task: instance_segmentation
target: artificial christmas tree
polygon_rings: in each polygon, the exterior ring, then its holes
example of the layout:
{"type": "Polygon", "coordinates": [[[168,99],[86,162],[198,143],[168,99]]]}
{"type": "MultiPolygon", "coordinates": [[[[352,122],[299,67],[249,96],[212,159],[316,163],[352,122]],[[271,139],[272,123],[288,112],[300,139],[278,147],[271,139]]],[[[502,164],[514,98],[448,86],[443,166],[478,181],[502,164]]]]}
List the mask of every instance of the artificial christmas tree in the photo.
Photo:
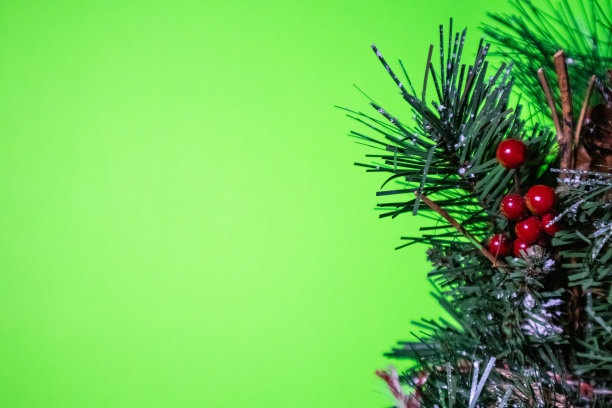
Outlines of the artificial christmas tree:
{"type": "Polygon", "coordinates": [[[378,117],[347,109],[349,116],[368,126],[372,134],[354,131],[350,133],[375,149],[375,163],[357,163],[372,172],[389,174],[378,195],[399,197],[379,205],[383,218],[413,213],[440,221],[435,225],[422,228],[424,235],[404,238],[400,248],[417,243],[428,245],[427,255],[434,268],[428,275],[437,290],[436,297],[454,322],[428,320],[417,322],[424,333],[388,353],[389,358],[413,360],[413,367],[398,375],[394,368],[376,372],[388,385],[399,407],[582,407],[612,407],[612,133],[612,34],[610,4],[589,0],[579,4],[579,14],[565,0],[546,11],[525,0],[516,0],[514,16],[492,15],[495,25],[485,25],[485,33],[496,43],[498,56],[505,60],[491,74],[488,58],[490,46],[481,40],[473,61],[463,62],[466,31],[453,33],[452,20],[446,35],[440,26],[439,66],[433,59],[434,46],[430,46],[422,87],[418,93],[400,62],[405,80],[398,77],[374,45],[373,50],[413,112],[411,120],[402,120],[373,102],[378,117]],[[514,85],[527,98],[528,116],[521,103],[511,103],[514,85]]]}

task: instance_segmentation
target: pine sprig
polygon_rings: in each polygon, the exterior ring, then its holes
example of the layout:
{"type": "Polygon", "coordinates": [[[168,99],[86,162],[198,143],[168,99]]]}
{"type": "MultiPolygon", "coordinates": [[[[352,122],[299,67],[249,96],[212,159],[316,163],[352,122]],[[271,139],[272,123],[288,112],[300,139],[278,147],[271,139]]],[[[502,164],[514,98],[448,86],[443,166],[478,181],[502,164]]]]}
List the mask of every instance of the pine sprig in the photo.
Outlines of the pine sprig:
{"type": "MultiPolygon", "coordinates": [[[[539,107],[544,115],[540,116],[540,120],[551,117],[543,90],[535,73],[541,68],[552,83],[556,83],[557,79],[552,56],[561,49],[566,51],[570,77],[574,93],[580,97],[574,99],[574,115],[579,114],[583,97],[586,93],[591,75],[596,75],[602,85],[609,82],[608,71],[612,65],[612,22],[609,17],[612,11],[611,2],[604,0],[577,0],[574,6],[567,0],[563,0],[553,5],[550,1],[547,7],[540,7],[530,0],[510,0],[515,12],[511,15],[496,13],[489,13],[492,22],[483,25],[483,31],[497,47],[494,54],[506,61],[513,61],[516,67],[513,73],[518,86],[533,106],[539,107]]],[[[554,100],[560,101],[558,89],[553,89],[554,100]]],[[[561,106],[557,104],[557,110],[561,111],[561,106]]]]}
{"type": "MultiPolygon", "coordinates": [[[[466,32],[456,33],[449,32],[449,41],[446,45],[440,27],[440,65],[436,71],[432,59],[432,46],[427,63],[422,96],[417,98],[409,76],[410,92],[404,85],[376,47],[372,47],[379,60],[399,89],[404,100],[410,105],[413,115],[411,123],[401,120],[374,102],[369,103],[386,122],[364,113],[347,109],[348,115],[375,131],[374,136],[354,131],[352,135],[367,144],[385,152],[367,156],[379,160],[375,164],[355,163],[371,172],[382,172],[391,174],[383,184],[383,188],[395,183],[394,187],[381,190],[378,196],[407,195],[406,200],[382,203],[377,207],[383,211],[380,217],[396,217],[405,213],[430,212],[429,208],[420,201],[421,195],[427,195],[444,207],[472,234],[482,240],[490,229],[484,224],[494,222],[503,227],[503,220],[492,218],[484,209],[497,207],[502,197],[514,184],[514,173],[500,169],[495,160],[495,146],[505,138],[524,139],[529,149],[535,151],[551,151],[555,141],[549,129],[538,127],[528,130],[520,117],[521,105],[510,109],[509,104],[513,81],[510,77],[511,67],[502,66],[487,78],[488,64],[487,55],[490,46],[481,40],[472,65],[462,63],[466,32]],[[428,82],[435,88],[434,100],[427,102],[428,82]]],[[[542,163],[533,161],[522,169],[519,180],[535,179],[542,173],[542,163]]],[[[402,237],[406,242],[402,247],[418,242],[440,242],[438,233],[435,237],[402,237]]],[[[449,231],[449,240],[461,239],[461,233],[449,231]]]]}
{"type": "MultiPolygon", "coordinates": [[[[556,256],[536,245],[519,258],[491,259],[481,245],[487,236],[508,227],[506,219],[500,216],[498,209],[502,196],[555,177],[544,158],[556,154],[555,134],[539,124],[527,127],[520,104],[510,107],[513,84],[512,64],[500,67],[487,77],[489,45],[481,40],[472,65],[462,63],[466,32],[450,33],[448,44],[440,27],[440,64],[436,69],[430,46],[421,95],[417,95],[411,80],[406,75],[407,88],[374,45],[373,50],[409,105],[413,116],[410,120],[400,119],[375,102],[369,103],[378,116],[344,108],[348,116],[366,127],[366,131],[354,131],[350,134],[374,150],[368,156],[375,163],[355,163],[370,172],[386,173],[387,177],[377,196],[393,199],[379,204],[380,217],[396,217],[406,213],[419,214],[441,222],[436,225],[421,228],[421,236],[403,237],[403,247],[417,243],[429,245],[428,258],[435,268],[428,274],[435,288],[434,295],[452,320],[424,320],[413,323],[422,330],[414,335],[417,341],[403,342],[386,355],[394,358],[414,360],[416,364],[396,380],[392,372],[378,372],[393,390],[401,406],[415,408],[419,406],[475,408],[476,404],[502,407],[539,405],[578,406],[583,397],[582,379],[604,379],[604,383],[612,382],[612,351],[598,352],[609,344],[600,341],[603,335],[612,333],[612,309],[609,304],[612,275],[608,251],[612,228],[608,204],[600,199],[609,189],[604,176],[579,173],[578,178],[590,177],[588,182],[576,183],[579,187],[563,194],[563,204],[574,209],[562,215],[570,217],[571,231],[559,235],[554,242],[556,256]],[[496,146],[507,138],[524,140],[531,158],[518,172],[500,167],[495,158],[496,146]],[[404,394],[399,387],[399,382],[413,386],[419,398],[404,394]],[[477,369],[485,363],[486,367],[481,378],[477,369]],[[593,227],[593,216],[600,223],[593,227]]],[[[606,388],[593,389],[592,393],[605,396],[606,388]]],[[[610,406],[610,399],[604,399],[601,406],[610,406]]]]}
{"type": "Polygon", "coordinates": [[[400,248],[418,243],[428,245],[427,257],[435,268],[427,275],[434,287],[433,294],[450,318],[415,321],[414,341],[403,341],[386,356],[413,361],[414,366],[398,376],[394,370],[377,372],[388,384],[400,407],[473,408],[477,406],[506,407],[612,407],[612,196],[611,175],[575,169],[576,156],[589,103],[601,103],[579,95],[589,93],[595,84],[608,109],[612,104],[605,99],[612,91],[602,88],[612,61],[611,24],[599,0],[582,3],[586,23],[577,22],[567,0],[549,13],[533,6],[530,0],[512,0],[519,13],[515,16],[493,16],[494,21],[506,28],[506,32],[485,28],[502,49],[496,53],[511,62],[489,72],[489,45],[481,39],[472,62],[463,63],[466,31],[453,33],[451,21],[447,37],[440,26],[439,64],[430,45],[422,87],[418,93],[400,61],[402,80],[375,46],[371,47],[412,111],[412,118],[399,118],[372,100],[373,115],[344,108],[365,130],[350,132],[360,143],[371,146],[370,163],[355,163],[370,172],[385,173],[386,179],[376,195],[386,200],[377,205],[382,219],[412,213],[438,221],[435,225],[422,227],[420,236],[402,237],[400,248]],[[522,194],[535,184],[557,185],[559,212],[554,221],[566,225],[550,244],[535,244],[516,257],[496,258],[482,246],[486,237],[510,227],[499,211],[501,198],[510,192],[522,194]],[[496,148],[504,139],[519,139],[527,146],[529,160],[516,171],[497,165],[496,148]],[[556,117],[562,99],[563,115],[555,128],[560,137],[534,120],[546,107],[548,99],[556,117]],[[520,103],[511,104],[515,82],[534,105],[525,120],[520,103]],[[550,77],[562,90],[552,87],[547,99],[536,74],[541,66],[540,78],[550,77]],[[400,384],[413,386],[413,394],[405,394],[400,384]],[[571,93],[578,95],[572,115],[571,93]],[[561,169],[551,168],[556,159],[561,169]]]}

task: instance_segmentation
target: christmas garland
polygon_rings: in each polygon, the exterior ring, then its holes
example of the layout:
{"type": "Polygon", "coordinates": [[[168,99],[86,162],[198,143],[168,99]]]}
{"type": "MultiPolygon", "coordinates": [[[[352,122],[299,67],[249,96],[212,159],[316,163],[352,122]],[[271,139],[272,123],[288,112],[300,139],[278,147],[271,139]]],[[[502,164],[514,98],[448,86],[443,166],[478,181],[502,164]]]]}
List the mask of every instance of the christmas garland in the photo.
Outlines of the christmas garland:
{"type": "Polygon", "coordinates": [[[371,47],[412,111],[412,118],[402,120],[372,101],[376,116],[345,108],[347,115],[366,126],[366,131],[354,131],[350,134],[375,150],[370,163],[355,163],[373,173],[387,173],[387,178],[377,196],[398,198],[378,204],[381,218],[417,214],[438,221],[435,225],[421,228],[423,235],[406,237],[398,248],[424,243],[433,269],[428,275],[437,289],[436,298],[453,319],[425,320],[415,323],[423,329],[414,341],[402,342],[386,356],[413,361],[412,367],[400,374],[393,367],[377,373],[387,384],[399,407],[473,408],[509,406],[612,407],[612,70],[612,27],[610,5],[593,0],[580,2],[581,12],[575,12],[566,0],[545,10],[526,0],[515,0],[516,14],[509,16],[491,15],[494,23],[483,28],[505,62],[492,71],[488,60],[490,45],[481,40],[474,61],[463,62],[466,31],[453,32],[452,19],[447,33],[440,27],[439,63],[435,61],[433,44],[429,49],[422,86],[418,93],[400,61],[401,79],[375,46],[371,47]],[[510,103],[515,85],[527,97],[528,116],[521,103],[510,103]]]}

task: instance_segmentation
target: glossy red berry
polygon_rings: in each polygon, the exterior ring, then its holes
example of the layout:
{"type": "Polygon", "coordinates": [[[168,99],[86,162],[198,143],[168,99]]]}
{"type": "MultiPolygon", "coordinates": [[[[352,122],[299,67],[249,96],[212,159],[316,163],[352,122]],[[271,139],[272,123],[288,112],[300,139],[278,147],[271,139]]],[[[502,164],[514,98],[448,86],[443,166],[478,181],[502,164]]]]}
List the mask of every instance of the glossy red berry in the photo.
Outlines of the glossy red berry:
{"type": "Polygon", "coordinates": [[[509,194],[504,197],[501,202],[500,208],[501,212],[507,219],[512,220],[520,220],[524,218],[528,215],[525,199],[519,194],[509,194]]]}
{"type": "Polygon", "coordinates": [[[527,193],[525,197],[527,207],[528,207],[531,212],[537,215],[543,215],[549,213],[554,208],[555,202],[555,192],[553,188],[543,185],[534,185],[527,193]]]}
{"type": "Polygon", "coordinates": [[[553,236],[559,231],[563,228],[559,221],[551,224],[555,217],[555,215],[550,213],[545,215],[542,218],[542,226],[546,234],[553,236]]]}
{"type": "Polygon", "coordinates": [[[532,243],[538,240],[542,235],[543,231],[541,221],[536,217],[533,216],[517,223],[515,229],[516,236],[521,239],[529,243],[532,243]]]}
{"type": "Polygon", "coordinates": [[[514,139],[508,139],[501,142],[498,147],[496,153],[496,157],[499,164],[506,168],[513,169],[522,165],[526,161],[527,153],[525,144],[521,141],[514,139]]]}
{"type": "Polygon", "coordinates": [[[515,239],[513,243],[513,253],[516,257],[520,257],[521,256],[520,252],[521,250],[526,252],[527,249],[531,247],[531,244],[530,244],[525,241],[521,239],[515,239]]]}
{"type": "Polygon", "coordinates": [[[511,240],[506,236],[502,234],[495,234],[489,241],[488,248],[491,253],[497,257],[502,257],[510,255],[512,251],[511,240]]]}

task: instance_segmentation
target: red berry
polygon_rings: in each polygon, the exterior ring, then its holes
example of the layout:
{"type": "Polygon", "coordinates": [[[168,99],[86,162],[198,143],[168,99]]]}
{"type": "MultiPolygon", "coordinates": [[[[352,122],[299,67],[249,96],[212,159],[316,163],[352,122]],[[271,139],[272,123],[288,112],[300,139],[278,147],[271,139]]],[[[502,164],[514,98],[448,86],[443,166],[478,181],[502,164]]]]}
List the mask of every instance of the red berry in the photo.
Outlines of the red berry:
{"type": "Polygon", "coordinates": [[[515,232],[517,237],[529,243],[532,243],[536,241],[541,237],[543,232],[542,227],[540,220],[536,217],[533,216],[517,223],[515,228],[515,232]]]}
{"type": "Polygon", "coordinates": [[[496,157],[499,164],[506,168],[513,169],[522,165],[526,160],[527,153],[525,144],[521,141],[514,139],[508,139],[501,142],[498,147],[496,153],[496,157]]]}
{"type": "Polygon", "coordinates": [[[531,247],[531,244],[530,244],[525,241],[521,239],[515,239],[513,243],[513,252],[516,257],[520,257],[521,256],[520,251],[522,250],[526,252],[527,249],[531,247]]]}
{"type": "Polygon", "coordinates": [[[491,253],[497,257],[501,257],[508,256],[512,252],[510,239],[506,236],[501,234],[496,234],[490,239],[488,244],[488,248],[491,253]]]}
{"type": "Polygon", "coordinates": [[[504,197],[501,202],[500,208],[501,212],[507,219],[512,220],[519,220],[526,217],[528,215],[526,206],[524,198],[518,194],[509,194],[504,197]]]}
{"type": "Polygon", "coordinates": [[[534,185],[527,193],[525,197],[527,207],[528,207],[531,212],[537,215],[543,215],[549,212],[554,208],[555,202],[555,193],[553,188],[543,185],[534,185]]]}
{"type": "Polygon", "coordinates": [[[559,231],[562,229],[562,225],[558,222],[553,223],[551,224],[555,217],[555,215],[550,213],[545,215],[542,218],[542,226],[546,234],[553,236],[559,231]]]}

